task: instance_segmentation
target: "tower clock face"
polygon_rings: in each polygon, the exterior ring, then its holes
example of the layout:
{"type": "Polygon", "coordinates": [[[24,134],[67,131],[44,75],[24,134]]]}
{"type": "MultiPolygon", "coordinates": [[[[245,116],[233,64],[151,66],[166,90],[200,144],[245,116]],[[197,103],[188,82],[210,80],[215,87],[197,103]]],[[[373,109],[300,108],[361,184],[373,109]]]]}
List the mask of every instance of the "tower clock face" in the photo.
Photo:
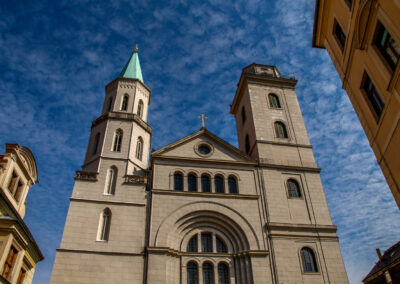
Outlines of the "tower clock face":
{"type": "Polygon", "coordinates": [[[205,155],[209,154],[211,151],[210,147],[206,145],[202,144],[204,145],[200,145],[198,148],[198,152],[205,155]]]}

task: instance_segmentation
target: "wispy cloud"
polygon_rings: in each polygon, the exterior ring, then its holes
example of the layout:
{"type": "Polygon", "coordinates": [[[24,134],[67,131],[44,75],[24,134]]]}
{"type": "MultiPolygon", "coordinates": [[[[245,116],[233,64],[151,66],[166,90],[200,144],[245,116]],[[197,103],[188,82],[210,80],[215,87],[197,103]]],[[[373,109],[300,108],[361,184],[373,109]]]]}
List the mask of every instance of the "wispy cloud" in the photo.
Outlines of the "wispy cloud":
{"type": "Polygon", "coordinates": [[[145,1],[47,1],[34,2],[10,1],[0,6],[1,17],[0,22],[0,95],[0,122],[0,145],[9,142],[17,142],[32,149],[38,161],[40,184],[33,187],[28,199],[27,222],[47,258],[37,266],[34,283],[48,283],[56,249],[60,242],[72,188],[74,171],[80,168],[86,150],[91,121],[99,115],[104,97],[104,86],[116,76],[125,63],[135,44],[139,44],[144,80],[153,92],[148,121],[153,127],[152,147],[159,148],[199,129],[198,114],[207,113],[207,128],[236,146],[236,128],[229,110],[242,67],[254,62],[277,65],[281,73],[295,76],[298,80],[297,93],[318,164],[323,168],[322,178],[334,223],[338,225],[341,248],[351,283],[358,283],[376,261],[375,247],[387,248],[399,239],[400,228],[399,213],[347,96],[341,89],[341,83],[326,51],[311,48],[312,27],[314,12],[313,1],[298,0],[294,6],[292,0],[272,1],[229,1],[211,0],[207,2],[179,1],[163,2],[145,1]]]}

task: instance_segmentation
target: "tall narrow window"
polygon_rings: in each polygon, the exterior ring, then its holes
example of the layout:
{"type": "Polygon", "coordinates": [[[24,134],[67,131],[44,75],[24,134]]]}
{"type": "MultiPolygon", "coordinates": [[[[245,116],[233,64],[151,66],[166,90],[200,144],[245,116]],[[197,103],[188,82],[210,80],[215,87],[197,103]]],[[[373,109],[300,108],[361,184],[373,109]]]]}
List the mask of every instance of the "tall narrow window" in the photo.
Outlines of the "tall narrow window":
{"type": "Polygon", "coordinates": [[[17,173],[14,171],[13,170],[8,186],[9,191],[13,194],[14,191],[16,186],[19,179],[17,173]]]}
{"type": "Polygon", "coordinates": [[[174,174],[174,190],[184,191],[183,190],[183,175],[181,173],[177,172],[175,173],[174,174]]]}
{"type": "Polygon", "coordinates": [[[115,152],[120,152],[121,150],[122,139],[123,133],[121,129],[118,129],[115,133],[114,139],[113,150],[115,152]]]}
{"type": "Polygon", "coordinates": [[[122,111],[126,111],[128,106],[128,103],[129,97],[127,94],[123,96],[122,104],[121,105],[121,109],[122,111]]]}
{"type": "Polygon", "coordinates": [[[137,111],[137,115],[141,118],[143,118],[143,109],[144,105],[142,100],[140,98],[138,105],[137,111]]]}
{"type": "Polygon", "coordinates": [[[280,105],[279,97],[275,94],[272,93],[268,95],[270,104],[271,109],[272,108],[281,108],[281,103],[280,105]]]}
{"type": "Polygon", "coordinates": [[[339,46],[340,46],[341,50],[343,51],[345,44],[346,40],[346,36],[342,28],[339,24],[336,19],[334,19],[333,32],[337,41],[339,46]]]}
{"type": "Polygon", "coordinates": [[[362,88],[366,96],[369,103],[368,104],[373,112],[375,116],[377,121],[378,121],[383,111],[385,105],[380,95],[376,89],[370,78],[367,73],[364,73],[364,78],[362,86],[362,88]]]}
{"type": "Polygon", "coordinates": [[[230,176],[229,175],[228,180],[229,193],[233,194],[237,194],[238,193],[237,184],[236,178],[232,177],[234,176],[230,176]]]}
{"type": "Polygon", "coordinates": [[[105,208],[107,209],[104,209],[101,215],[99,227],[98,240],[104,241],[108,241],[109,239],[109,235],[111,223],[111,211],[109,208],[105,208]]]}
{"type": "Polygon", "coordinates": [[[315,256],[313,251],[309,248],[302,248],[301,251],[301,256],[303,267],[304,272],[318,272],[316,262],[315,256]]]}
{"type": "Polygon", "coordinates": [[[111,111],[112,107],[112,104],[113,100],[111,96],[108,101],[107,111],[111,111]]]}
{"type": "Polygon", "coordinates": [[[289,179],[287,182],[288,191],[289,195],[289,197],[301,197],[300,189],[299,185],[297,181],[293,179],[289,179]]]}
{"type": "Polygon", "coordinates": [[[241,113],[242,115],[242,122],[243,124],[246,120],[246,113],[245,108],[243,105],[241,113]]]}
{"type": "Polygon", "coordinates": [[[202,252],[211,252],[213,251],[212,242],[212,237],[211,233],[203,233],[201,234],[202,252]]]}
{"type": "Polygon", "coordinates": [[[218,253],[227,253],[227,248],[224,242],[217,236],[216,239],[216,248],[218,253]]]}
{"type": "Polygon", "coordinates": [[[197,177],[196,175],[191,173],[191,174],[188,175],[188,191],[192,192],[196,192],[197,190],[197,177]]]}
{"type": "Polygon", "coordinates": [[[278,138],[288,138],[288,136],[286,128],[284,124],[284,123],[277,121],[279,122],[275,122],[274,124],[276,136],[278,138]]]}
{"type": "Polygon", "coordinates": [[[143,146],[143,141],[142,137],[138,137],[137,141],[136,150],[136,157],[138,160],[142,160],[143,146]]]}
{"type": "Polygon", "coordinates": [[[207,175],[202,175],[201,178],[202,192],[211,192],[210,179],[211,178],[207,175]]]}
{"type": "Polygon", "coordinates": [[[23,268],[22,267],[18,277],[16,284],[23,284],[26,274],[26,270],[23,268]]]}
{"type": "Polygon", "coordinates": [[[109,195],[113,195],[115,192],[116,183],[117,179],[118,171],[116,167],[114,166],[111,167],[111,168],[107,170],[106,180],[104,194],[109,195]]]}
{"type": "Polygon", "coordinates": [[[223,193],[225,192],[224,187],[224,178],[222,176],[218,175],[216,175],[214,181],[215,185],[215,189],[216,193],[223,193]]]}
{"type": "Polygon", "coordinates": [[[245,149],[247,154],[249,154],[250,150],[250,142],[249,135],[246,135],[245,140],[245,149]]]}
{"type": "Polygon", "coordinates": [[[214,276],[213,265],[210,263],[207,262],[203,264],[202,268],[203,280],[203,284],[214,284],[214,276]]]}
{"type": "Polygon", "coordinates": [[[12,271],[15,264],[16,259],[18,252],[15,248],[14,246],[11,246],[9,253],[6,260],[4,264],[2,275],[2,276],[8,280],[10,280],[12,271]]]}
{"type": "Polygon", "coordinates": [[[21,181],[18,181],[18,183],[16,189],[14,193],[14,198],[15,196],[16,201],[20,201],[19,200],[23,191],[24,185],[21,181]]]}
{"type": "Polygon", "coordinates": [[[194,262],[189,262],[187,265],[187,284],[198,284],[198,267],[196,263],[194,262]]]}
{"type": "Polygon", "coordinates": [[[188,243],[187,248],[187,252],[198,252],[198,240],[197,236],[198,236],[197,234],[193,236],[188,243]]]}
{"type": "Polygon", "coordinates": [[[219,263],[218,266],[218,279],[219,283],[217,284],[229,284],[229,269],[227,264],[223,263],[219,263]]]}
{"type": "Polygon", "coordinates": [[[100,133],[97,133],[95,136],[93,141],[92,154],[93,155],[97,154],[98,150],[99,143],[100,139],[100,133]]]}
{"type": "Polygon", "coordinates": [[[391,35],[386,29],[379,21],[377,29],[375,44],[383,57],[388,64],[392,70],[394,70],[396,66],[400,56],[400,44],[396,43],[394,39],[391,35]]]}

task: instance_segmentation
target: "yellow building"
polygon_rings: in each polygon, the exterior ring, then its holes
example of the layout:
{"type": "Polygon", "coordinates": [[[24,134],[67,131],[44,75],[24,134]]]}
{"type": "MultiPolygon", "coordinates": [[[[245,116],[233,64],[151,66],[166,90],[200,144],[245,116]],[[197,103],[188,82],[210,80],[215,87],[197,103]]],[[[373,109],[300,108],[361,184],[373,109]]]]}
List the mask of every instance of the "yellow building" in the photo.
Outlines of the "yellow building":
{"type": "Polygon", "coordinates": [[[400,0],[317,0],[315,13],[313,39],[313,47],[325,48],[329,54],[343,83],[342,87],[347,93],[368,138],[375,155],[399,208],[400,208],[400,93],[400,66],[399,62],[400,48],[400,0]]]}
{"type": "Polygon", "coordinates": [[[25,284],[31,284],[37,262],[43,260],[43,256],[28,228],[23,221],[26,205],[26,197],[31,185],[38,183],[37,174],[37,169],[34,157],[30,150],[17,144],[6,144],[6,153],[0,156],[0,283],[25,284]]]}

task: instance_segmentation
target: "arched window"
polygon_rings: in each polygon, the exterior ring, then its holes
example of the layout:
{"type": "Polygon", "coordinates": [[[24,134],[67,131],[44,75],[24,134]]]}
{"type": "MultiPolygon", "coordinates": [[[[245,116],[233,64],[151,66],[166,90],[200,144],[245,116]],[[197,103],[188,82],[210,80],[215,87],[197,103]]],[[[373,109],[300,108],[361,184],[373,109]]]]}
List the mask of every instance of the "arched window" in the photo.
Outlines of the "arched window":
{"type": "Polygon", "coordinates": [[[184,191],[183,190],[183,175],[181,173],[177,172],[175,173],[174,174],[174,190],[184,191]]]}
{"type": "Polygon", "coordinates": [[[121,105],[121,109],[122,111],[126,111],[128,106],[128,103],[129,97],[127,94],[123,96],[122,104],[121,105]]]}
{"type": "Polygon", "coordinates": [[[279,97],[275,94],[271,93],[270,95],[269,93],[269,97],[270,107],[273,108],[281,108],[281,103],[280,105],[279,97]]]}
{"type": "Polygon", "coordinates": [[[216,193],[223,193],[225,192],[224,187],[224,178],[222,176],[218,175],[216,175],[214,181],[215,185],[215,189],[216,193]]]}
{"type": "Polygon", "coordinates": [[[100,133],[97,133],[95,137],[94,136],[93,146],[92,155],[98,154],[97,153],[100,139],[100,133]]]}
{"type": "Polygon", "coordinates": [[[198,284],[198,267],[196,263],[192,261],[187,264],[187,284],[198,284]]]}
{"type": "Polygon", "coordinates": [[[198,239],[197,234],[193,236],[189,241],[187,247],[187,252],[198,252],[198,239]]]}
{"type": "Polygon", "coordinates": [[[142,160],[143,146],[143,141],[142,137],[138,137],[137,141],[136,150],[136,157],[138,160],[142,160]]]}
{"type": "Polygon", "coordinates": [[[111,168],[107,170],[106,181],[105,185],[104,194],[111,195],[113,195],[115,192],[116,183],[118,171],[116,167],[114,166],[111,167],[111,168]]]}
{"type": "Polygon", "coordinates": [[[297,181],[293,179],[289,179],[287,182],[288,192],[289,197],[301,197],[300,187],[297,181]]]}
{"type": "Polygon", "coordinates": [[[227,248],[224,242],[217,236],[216,237],[216,249],[218,253],[228,253],[227,248]]]}
{"type": "Polygon", "coordinates": [[[242,115],[242,122],[243,124],[246,120],[246,113],[245,108],[243,105],[241,113],[242,115]]]}
{"type": "Polygon", "coordinates": [[[249,154],[250,150],[250,141],[248,133],[245,138],[245,149],[247,154],[249,154]]]}
{"type": "Polygon", "coordinates": [[[201,178],[202,192],[211,192],[210,181],[210,177],[207,175],[202,175],[201,178]]]}
{"type": "Polygon", "coordinates": [[[288,136],[286,128],[284,124],[284,123],[278,121],[274,123],[276,136],[278,138],[288,138],[288,136]]]}
{"type": "Polygon", "coordinates": [[[109,237],[110,228],[111,222],[111,211],[109,208],[105,208],[102,213],[101,216],[100,220],[98,236],[98,240],[104,241],[108,241],[109,237]]]}
{"type": "Polygon", "coordinates": [[[211,233],[201,233],[201,238],[202,252],[213,252],[212,237],[211,233]]]}
{"type": "Polygon", "coordinates": [[[236,178],[232,176],[230,176],[229,175],[228,180],[229,193],[233,194],[237,194],[238,193],[237,184],[236,178]]]}
{"type": "Polygon", "coordinates": [[[112,103],[113,101],[111,96],[108,101],[107,111],[111,111],[112,107],[112,103]]]}
{"type": "Polygon", "coordinates": [[[188,191],[192,192],[196,192],[197,190],[197,176],[194,174],[192,173],[188,175],[188,191]]]}
{"type": "Polygon", "coordinates": [[[229,284],[229,268],[227,264],[223,263],[219,263],[218,266],[218,278],[219,284],[229,284]]]}
{"type": "Polygon", "coordinates": [[[213,266],[211,263],[205,262],[207,263],[203,263],[202,269],[203,279],[203,284],[214,284],[214,275],[213,266]]]}
{"type": "Polygon", "coordinates": [[[306,247],[301,249],[301,256],[303,267],[304,272],[318,272],[316,262],[315,256],[313,250],[309,248],[306,247]]]}
{"type": "Polygon", "coordinates": [[[140,98],[138,105],[137,112],[137,114],[141,119],[143,115],[143,107],[144,105],[142,100],[140,98]]]}
{"type": "Polygon", "coordinates": [[[115,152],[120,152],[121,150],[122,139],[123,133],[121,129],[118,129],[115,133],[114,139],[113,150],[115,152]]]}

